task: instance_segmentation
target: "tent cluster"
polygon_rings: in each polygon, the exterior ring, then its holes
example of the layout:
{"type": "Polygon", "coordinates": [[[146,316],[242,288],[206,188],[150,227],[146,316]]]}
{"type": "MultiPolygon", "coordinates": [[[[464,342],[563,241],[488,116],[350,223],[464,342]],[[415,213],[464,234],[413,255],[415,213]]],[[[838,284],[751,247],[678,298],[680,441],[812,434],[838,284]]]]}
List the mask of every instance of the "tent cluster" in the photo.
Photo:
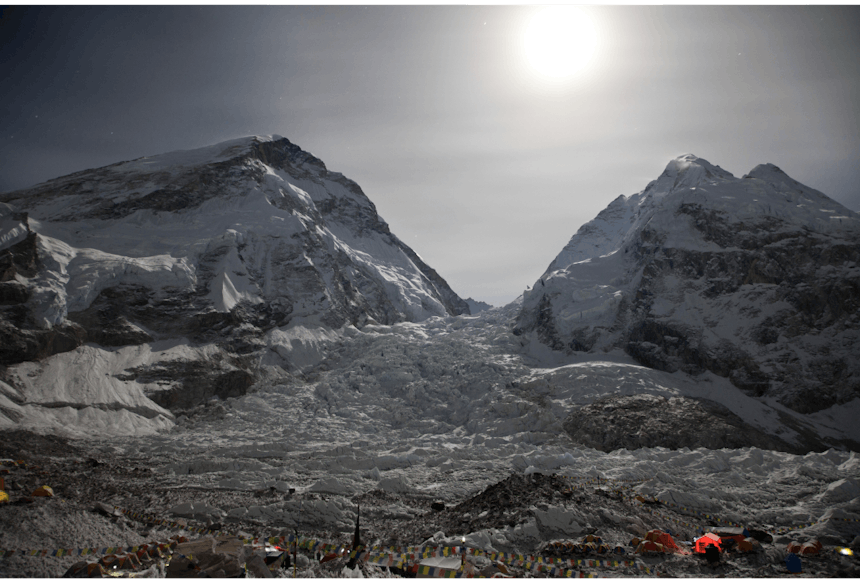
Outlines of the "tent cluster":
{"type": "Polygon", "coordinates": [[[154,542],[140,546],[136,552],[108,554],[93,562],[81,561],[72,565],[62,577],[81,578],[101,577],[126,572],[138,572],[152,566],[158,558],[170,557],[170,551],[178,545],[180,540],[188,540],[177,535],[168,543],[162,543],[154,542]]]}
{"type": "Polygon", "coordinates": [[[797,541],[791,541],[787,546],[787,552],[796,554],[797,555],[818,555],[822,549],[822,544],[817,540],[813,541],[809,541],[802,544],[797,541]]]}
{"type": "Polygon", "coordinates": [[[705,554],[709,546],[714,546],[718,552],[735,551],[744,553],[751,552],[755,552],[761,548],[760,544],[756,539],[751,536],[749,531],[742,527],[735,527],[731,528],[723,528],[717,529],[713,532],[709,532],[694,541],[694,550],[696,553],[705,554]]]}
{"type": "Polygon", "coordinates": [[[93,562],[82,561],[74,564],[65,572],[64,577],[83,578],[114,576],[139,576],[144,571],[163,568],[163,577],[210,577],[220,578],[241,576],[248,572],[256,578],[271,578],[278,569],[289,567],[291,563],[288,552],[281,550],[272,553],[267,549],[246,547],[241,539],[228,536],[215,538],[209,535],[190,542],[186,537],[176,535],[167,543],[153,542],[139,547],[133,552],[106,555],[93,562]]]}
{"type": "MultiPolygon", "coordinates": [[[[12,499],[10,495],[6,490],[4,476],[9,475],[11,471],[20,468],[26,468],[35,469],[35,466],[30,466],[23,460],[0,459],[0,504],[7,503],[12,503],[12,499]]],[[[38,487],[28,496],[24,496],[16,499],[16,502],[32,502],[32,497],[53,497],[54,493],[52,487],[44,485],[38,487]]]]}
{"type": "Polygon", "coordinates": [[[9,474],[10,470],[19,467],[27,467],[26,461],[22,460],[0,459],[0,475],[5,474],[9,474]]]}
{"type": "Polygon", "coordinates": [[[681,553],[683,552],[674,541],[670,534],[656,529],[647,532],[644,539],[635,538],[631,541],[631,545],[635,548],[635,553],[640,554],[660,554],[676,552],[681,553]]]}

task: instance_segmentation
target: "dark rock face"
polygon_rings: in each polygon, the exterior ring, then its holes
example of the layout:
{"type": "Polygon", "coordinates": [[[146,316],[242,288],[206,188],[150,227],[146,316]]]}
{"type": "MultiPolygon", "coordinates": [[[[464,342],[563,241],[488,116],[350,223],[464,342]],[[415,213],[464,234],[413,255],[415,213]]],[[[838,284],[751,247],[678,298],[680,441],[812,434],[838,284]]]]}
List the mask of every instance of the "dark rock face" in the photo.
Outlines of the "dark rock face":
{"type": "Polygon", "coordinates": [[[195,342],[230,343],[250,335],[255,337],[276,326],[283,325],[289,321],[289,311],[276,304],[240,304],[229,312],[217,312],[208,307],[205,300],[205,288],[192,292],[176,290],[172,293],[158,293],[143,286],[124,284],[104,289],[87,309],[69,314],[69,319],[84,329],[87,335],[87,340],[105,346],[139,345],[156,339],[183,336],[195,342]],[[245,324],[244,332],[232,329],[245,324]]]}
{"type": "MultiPolygon", "coordinates": [[[[17,274],[27,277],[34,277],[38,268],[38,258],[36,250],[37,234],[30,231],[25,239],[0,252],[0,282],[12,282],[17,274]]],[[[14,217],[28,225],[26,213],[15,213],[14,217]]]]}
{"type": "Polygon", "coordinates": [[[694,375],[706,371],[731,379],[734,385],[756,396],[776,396],[781,403],[801,413],[810,413],[860,397],[860,371],[856,359],[839,349],[845,343],[856,344],[860,339],[860,274],[855,266],[860,265],[860,243],[792,228],[776,219],[764,220],[755,225],[730,225],[721,214],[686,205],[679,212],[692,215],[704,238],[728,248],[710,252],[676,249],[636,250],[644,265],[634,300],[627,315],[631,322],[619,344],[642,365],[671,372],[679,369],[694,375]],[[724,337],[718,342],[703,342],[703,336],[719,326],[719,321],[685,322],[653,314],[653,302],[671,288],[697,294],[725,308],[724,316],[753,324],[744,337],[724,337]]]}
{"type": "Polygon", "coordinates": [[[565,343],[561,338],[554,324],[551,304],[547,296],[543,296],[538,307],[536,322],[536,328],[538,332],[538,338],[544,344],[555,350],[565,350],[565,343]]]}
{"type": "Polygon", "coordinates": [[[223,400],[242,396],[247,393],[254,381],[254,376],[245,370],[237,369],[231,370],[222,363],[211,361],[190,361],[186,362],[162,362],[147,366],[129,370],[122,380],[133,380],[143,383],[163,384],[166,388],[146,394],[156,404],[171,410],[191,409],[216,397],[223,400]]]}
{"type": "Polygon", "coordinates": [[[0,321],[0,364],[7,366],[25,361],[40,360],[52,355],[73,350],[85,342],[85,333],[80,327],[72,324],[56,326],[50,330],[24,329],[12,325],[8,322],[0,321]]]}
{"type": "Polygon", "coordinates": [[[104,346],[115,347],[127,345],[138,345],[154,340],[151,336],[139,327],[132,324],[127,318],[126,312],[134,312],[142,306],[148,305],[146,295],[141,289],[131,290],[126,294],[122,288],[109,288],[102,291],[90,307],[83,311],[69,314],[69,319],[78,324],[86,331],[88,340],[104,346]]]}
{"type": "Polygon", "coordinates": [[[8,281],[0,283],[0,306],[12,306],[25,303],[29,297],[29,291],[26,286],[15,281],[8,281]]]}
{"type": "MultiPolygon", "coordinates": [[[[16,276],[27,278],[35,276],[39,267],[39,261],[37,253],[37,234],[30,231],[25,239],[0,252],[0,365],[7,366],[30,360],[38,360],[59,353],[74,350],[85,341],[86,335],[83,329],[73,323],[66,323],[49,330],[40,329],[34,325],[26,304],[30,296],[30,290],[28,286],[15,280],[16,276]]],[[[27,224],[27,213],[16,213],[13,217],[27,224]]]]}
{"type": "Polygon", "coordinates": [[[627,396],[612,395],[573,410],[564,421],[564,428],[573,440],[585,446],[607,452],[623,448],[632,450],[644,447],[663,447],[671,449],[704,447],[710,449],[754,447],[797,453],[806,453],[777,438],[763,433],[749,426],[724,407],[714,402],[680,397],[667,398],[648,394],[627,396]]]}

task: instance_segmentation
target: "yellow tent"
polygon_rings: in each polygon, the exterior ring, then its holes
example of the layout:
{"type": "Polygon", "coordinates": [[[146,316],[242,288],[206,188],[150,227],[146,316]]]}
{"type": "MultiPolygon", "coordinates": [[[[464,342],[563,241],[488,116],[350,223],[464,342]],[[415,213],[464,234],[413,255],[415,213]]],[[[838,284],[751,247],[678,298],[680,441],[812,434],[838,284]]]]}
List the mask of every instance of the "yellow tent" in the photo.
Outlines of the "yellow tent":
{"type": "Polygon", "coordinates": [[[51,487],[46,485],[43,485],[36,489],[30,496],[40,496],[51,497],[54,495],[53,491],[51,487]]]}

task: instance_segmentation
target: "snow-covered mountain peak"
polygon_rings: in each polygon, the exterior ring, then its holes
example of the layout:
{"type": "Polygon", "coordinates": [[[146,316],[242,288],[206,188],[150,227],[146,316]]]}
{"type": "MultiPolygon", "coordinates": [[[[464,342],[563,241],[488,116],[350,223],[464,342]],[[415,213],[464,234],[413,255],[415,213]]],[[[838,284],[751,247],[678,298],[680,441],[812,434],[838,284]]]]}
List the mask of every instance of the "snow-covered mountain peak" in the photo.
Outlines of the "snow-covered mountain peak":
{"type": "Polygon", "coordinates": [[[524,332],[535,332],[539,341],[557,351],[590,352],[621,348],[643,365],[670,371],[683,370],[696,374],[706,371],[729,377],[736,386],[757,395],[767,395],[798,411],[812,411],[849,402],[860,395],[860,369],[853,354],[860,342],[860,322],[856,317],[860,285],[860,215],[793,179],[773,164],[759,165],[741,179],[700,158],[686,154],[671,161],[659,178],[638,194],[613,200],[596,218],[582,226],[531,289],[524,292],[518,328],[524,332]]]}
{"type": "Polygon", "coordinates": [[[791,180],[789,176],[777,166],[771,163],[764,163],[756,166],[747,174],[742,178],[757,178],[765,180],[784,182],[790,181],[795,184],[797,184],[795,181],[791,180]]]}
{"type": "MultiPolygon", "coordinates": [[[[152,171],[163,170],[175,167],[190,168],[227,161],[255,154],[262,144],[268,144],[285,149],[300,149],[283,136],[274,134],[270,135],[254,135],[237,138],[202,147],[185,150],[180,150],[147,156],[114,164],[106,167],[116,172],[129,171],[152,171]]],[[[313,157],[308,152],[304,153],[324,167],[321,161],[313,157]]]]}
{"type": "Polygon", "coordinates": [[[697,157],[693,154],[684,154],[669,161],[661,175],[649,184],[643,192],[651,201],[658,201],[670,193],[681,188],[691,189],[725,180],[735,179],[732,174],[702,158],[697,157]]]}
{"type": "MultiPolygon", "coordinates": [[[[229,312],[241,301],[255,306],[286,294],[292,304],[305,293],[317,298],[325,289],[340,297],[339,325],[365,311],[359,297],[368,292],[383,312],[368,315],[377,321],[420,320],[428,317],[469,312],[466,304],[452,292],[442,278],[391,232],[359,185],[338,173],[329,171],[322,161],[280,135],[243,137],[206,147],[150,156],[101,168],[83,171],[3,196],[4,200],[29,213],[31,227],[42,236],[44,245],[58,239],[73,249],[91,248],[116,257],[184,257],[192,272],[189,282],[197,281],[196,271],[214,269],[215,278],[194,283],[210,288],[208,295],[217,311],[229,312]],[[298,269],[303,265],[321,275],[337,262],[338,256],[363,266],[358,271],[315,279],[312,285],[300,276],[287,285],[274,285],[273,275],[288,262],[298,269]],[[268,254],[285,246],[305,247],[305,253],[280,257],[278,267],[268,254]],[[358,301],[354,310],[343,311],[346,305],[358,301]],[[348,279],[357,288],[342,288],[348,279]],[[218,257],[217,264],[208,265],[209,259],[218,257]]],[[[75,282],[86,299],[101,291],[94,276],[87,283],[75,282]]],[[[317,302],[299,302],[308,313],[329,313],[335,307],[317,302]]],[[[51,326],[64,317],[65,306],[52,306],[46,320],[51,326]]],[[[74,250],[60,264],[78,265],[81,254],[74,250]]]]}
{"type": "MultiPolygon", "coordinates": [[[[542,279],[546,279],[551,272],[579,262],[612,254],[640,235],[643,229],[649,233],[662,233],[661,239],[665,245],[706,247],[712,243],[702,227],[718,219],[727,225],[756,225],[766,221],[773,229],[778,224],[787,229],[801,228],[823,233],[860,233],[860,215],[846,208],[817,190],[799,183],[773,164],[760,164],[742,178],[737,178],[722,168],[692,154],[686,154],[672,159],[658,178],[650,182],[644,190],[634,195],[617,197],[591,221],[583,225],[549,266],[542,279]],[[697,213],[696,223],[678,219],[697,213]]],[[[730,246],[732,236],[726,236],[721,243],[730,246]]]]}
{"type": "MultiPolygon", "coordinates": [[[[154,401],[168,408],[196,403],[216,392],[242,394],[260,374],[260,363],[295,371],[307,360],[305,342],[280,333],[297,328],[332,330],[468,314],[469,306],[452,291],[444,279],[393,233],[359,186],[285,138],[276,135],[245,137],[197,149],[172,152],[83,171],[0,196],[0,335],[0,368],[77,350],[84,343],[102,347],[143,347],[162,341],[206,347],[194,354],[191,365],[164,364],[161,355],[106,381],[104,396],[144,390],[154,401]],[[151,367],[169,369],[174,387],[163,396],[149,379],[151,367]]],[[[83,407],[89,396],[74,390],[83,407]]]]}
{"type": "Polygon", "coordinates": [[[803,203],[809,203],[813,202],[817,205],[822,205],[830,211],[838,210],[840,214],[853,214],[853,212],[847,209],[840,204],[819,191],[809,187],[795,180],[774,164],[767,163],[758,165],[747,174],[743,176],[743,180],[758,182],[763,188],[779,195],[779,198],[785,198],[791,202],[798,203],[798,208],[803,208],[803,203]]]}
{"type": "Polygon", "coordinates": [[[700,168],[704,171],[710,173],[711,175],[726,178],[731,178],[732,174],[715,165],[702,158],[690,153],[679,156],[671,160],[666,167],[663,174],[674,177],[689,170],[691,168],[700,168]]]}

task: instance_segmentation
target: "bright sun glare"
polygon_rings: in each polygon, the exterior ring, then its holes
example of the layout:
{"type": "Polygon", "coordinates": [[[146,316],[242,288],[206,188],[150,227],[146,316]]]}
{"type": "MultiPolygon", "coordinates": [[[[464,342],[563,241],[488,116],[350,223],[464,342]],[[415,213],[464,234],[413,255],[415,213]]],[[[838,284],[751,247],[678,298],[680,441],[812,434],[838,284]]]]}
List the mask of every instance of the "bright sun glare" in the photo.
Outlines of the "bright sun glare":
{"type": "Polygon", "coordinates": [[[524,39],[525,53],[528,63],[539,75],[554,80],[560,80],[571,77],[583,71],[591,61],[597,42],[597,33],[591,18],[583,11],[573,6],[553,6],[542,10],[532,17],[527,26],[524,39]]]}

